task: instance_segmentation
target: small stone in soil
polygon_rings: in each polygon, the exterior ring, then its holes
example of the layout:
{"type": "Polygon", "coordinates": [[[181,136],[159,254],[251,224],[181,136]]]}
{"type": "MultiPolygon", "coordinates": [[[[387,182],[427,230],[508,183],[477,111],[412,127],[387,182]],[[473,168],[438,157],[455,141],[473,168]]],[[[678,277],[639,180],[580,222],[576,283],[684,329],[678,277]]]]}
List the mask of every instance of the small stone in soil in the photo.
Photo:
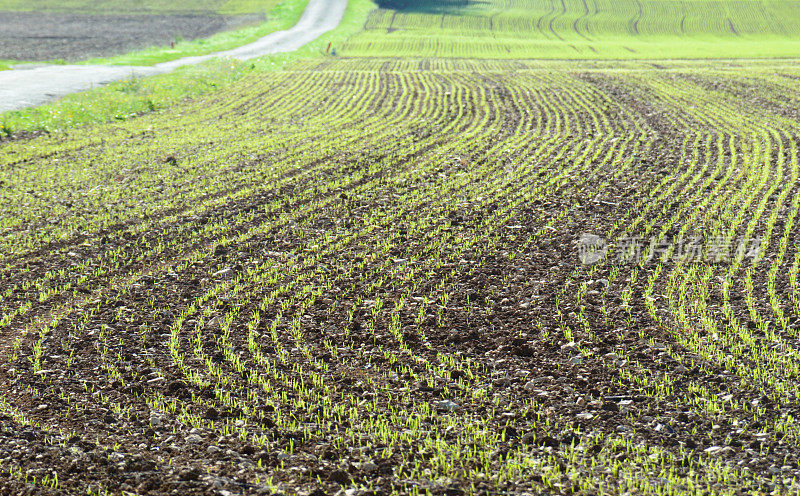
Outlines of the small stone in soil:
{"type": "Polygon", "coordinates": [[[458,404],[450,400],[443,400],[435,402],[436,408],[440,410],[452,411],[459,408],[458,404]]]}
{"type": "Polygon", "coordinates": [[[212,277],[216,278],[223,277],[231,273],[233,269],[228,268],[226,268],[212,274],[212,277]]]}
{"type": "Polygon", "coordinates": [[[196,434],[189,434],[185,439],[187,443],[192,444],[197,444],[202,442],[202,437],[196,434]]]}

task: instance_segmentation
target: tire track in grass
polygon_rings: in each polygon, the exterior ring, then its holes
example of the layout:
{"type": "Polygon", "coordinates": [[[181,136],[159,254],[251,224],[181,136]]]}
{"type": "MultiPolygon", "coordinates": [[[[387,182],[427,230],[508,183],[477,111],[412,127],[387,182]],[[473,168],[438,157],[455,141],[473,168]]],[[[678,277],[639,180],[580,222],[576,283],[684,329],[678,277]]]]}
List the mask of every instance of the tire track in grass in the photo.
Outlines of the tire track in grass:
{"type": "Polygon", "coordinates": [[[639,35],[639,23],[642,17],[643,13],[643,8],[642,4],[640,0],[636,0],[637,12],[636,16],[634,18],[631,22],[631,33],[637,36],[639,35]]]}
{"type": "MultiPolygon", "coordinates": [[[[588,24],[586,20],[589,16],[590,11],[586,0],[582,0],[584,11],[582,15],[577,17],[573,23],[573,29],[579,36],[588,41],[591,41],[591,39],[588,35],[588,24]],[[587,32],[586,34],[582,33],[579,27],[581,21],[584,21],[584,25],[586,28],[587,32]]],[[[592,47],[589,48],[596,52],[592,47]]]]}
{"type": "Polygon", "coordinates": [[[730,18],[726,18],[731,34],[732,32],[735,36],[739,37],[741,36],[737,29],[736,28],[733,22],[730,18]]]}

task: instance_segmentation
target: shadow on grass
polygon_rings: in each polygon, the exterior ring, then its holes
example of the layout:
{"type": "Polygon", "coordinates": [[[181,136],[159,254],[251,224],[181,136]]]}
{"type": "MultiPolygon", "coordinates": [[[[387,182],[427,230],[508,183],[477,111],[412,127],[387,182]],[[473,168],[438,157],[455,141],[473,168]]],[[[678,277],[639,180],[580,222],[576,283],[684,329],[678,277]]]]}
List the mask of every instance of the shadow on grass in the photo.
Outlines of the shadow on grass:
{"type": "Polygon", "coordinates": [[[487,3],[485,0],[376,0],[377,5],[382,8],[405,12],[427,13],[434,14],[448,14],[455,15],[462,14],[464,9],[487,3]]]}

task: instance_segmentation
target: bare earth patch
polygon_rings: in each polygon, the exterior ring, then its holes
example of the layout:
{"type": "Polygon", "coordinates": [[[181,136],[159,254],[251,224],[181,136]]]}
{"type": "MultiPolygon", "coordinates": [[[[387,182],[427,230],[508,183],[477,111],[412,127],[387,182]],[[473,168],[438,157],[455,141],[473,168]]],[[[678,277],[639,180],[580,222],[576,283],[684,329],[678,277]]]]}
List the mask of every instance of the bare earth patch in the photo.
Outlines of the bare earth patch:
{"type": "Polygon", "coordinates": [[[96,57],[115,55],[151,46],[165,45],[177,39],[193,39],[207,37],[218,32],[257,23],[263,21],[263,14],[254,14],[239,16],[203,15],[124,15],[118,16],[78,14],[17,12],[0,12],[0,38],[4,39],[0,47],[0,59],[29,60],[33,61],[59,59],[72,61],[96,57]]]}

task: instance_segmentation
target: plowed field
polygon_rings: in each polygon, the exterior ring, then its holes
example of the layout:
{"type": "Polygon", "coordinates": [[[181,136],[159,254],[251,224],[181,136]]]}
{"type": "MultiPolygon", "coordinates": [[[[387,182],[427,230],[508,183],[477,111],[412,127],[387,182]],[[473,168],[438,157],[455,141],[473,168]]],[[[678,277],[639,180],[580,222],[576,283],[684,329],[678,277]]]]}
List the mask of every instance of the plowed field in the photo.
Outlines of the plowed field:
{"type": "Polygon", "coordinates": [[[250,77],[222,92],[133,120],[4,144],[0,148],[0,424],[0,491],[6,494],[88,493],[182,494],[336,494],[432,493],[437,494],[724,494],[797,492],[800,317],[798,212],[798,66],[793,63],[576,63],[421,59],[317,59],[265,77],[250,77]]]}

